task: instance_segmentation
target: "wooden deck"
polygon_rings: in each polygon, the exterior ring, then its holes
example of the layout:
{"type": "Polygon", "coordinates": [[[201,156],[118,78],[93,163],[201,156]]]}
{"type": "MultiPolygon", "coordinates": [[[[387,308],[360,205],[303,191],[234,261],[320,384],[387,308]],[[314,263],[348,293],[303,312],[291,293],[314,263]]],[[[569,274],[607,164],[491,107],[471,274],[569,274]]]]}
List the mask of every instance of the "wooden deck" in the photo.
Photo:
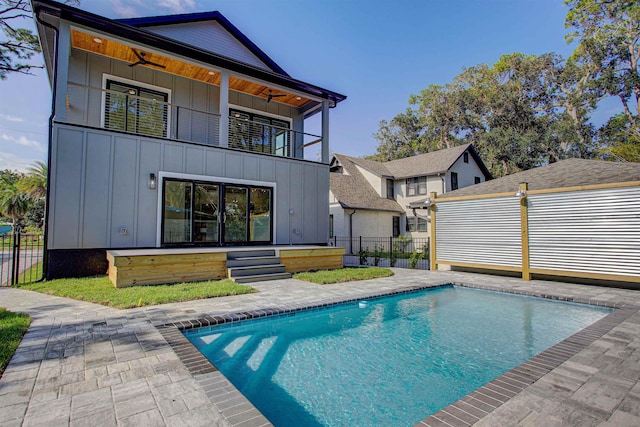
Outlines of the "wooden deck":
{"type": "Polygon", "coordinates": [[[250,252],[258,250],[273,250],[280,259],[281,264],[285,265],[286,271],[291,273],[314,270],[342,268],[344,248],[321,246],[261,246],[255,247],[182,248],[157,249],[111,250],[107,251],[107,259],[109,263],[108,275],[112,283],[118,288],[131,286],[175,283],[227,278],[227,252],[250,252]]]}

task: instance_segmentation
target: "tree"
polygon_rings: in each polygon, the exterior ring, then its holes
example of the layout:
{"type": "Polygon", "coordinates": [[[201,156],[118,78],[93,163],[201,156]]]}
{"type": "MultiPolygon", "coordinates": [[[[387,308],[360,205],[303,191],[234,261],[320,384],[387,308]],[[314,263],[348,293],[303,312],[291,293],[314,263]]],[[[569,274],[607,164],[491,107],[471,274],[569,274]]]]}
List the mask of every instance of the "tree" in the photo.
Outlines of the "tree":
{"type": "Polygon", "coordinates": [[[23,217],[29,210],[31,200],[29,198],[25,193],[19,190],[16,184],[4,186],[0,192],[0,214],[6,217],[11,218],[14,232],[19,219],[23,217]]]}
{"type": "MultiPolygon", "coordinates": [[[[0,41],[0,79],[6,79],[9,73],[15,72],[25,74],[30,74],[33,69],[42,68],[42,65],[34,64],[31,60],[34,54],[40,52],[40,45],[37,35],[30,29],[20,27],[26,22],[31,22],[33,18],[31,8],[30,0],[0,0],[0,27],[2,34],[0,41]]],[[[80,0],[69,0],[62,2],[66,4],[78,4],[80,0]]]]}
{"type": "Polygon", "coordinates": [[[29,29],[16,27],[27,19],[32,19],[30,4],[29,0],[0,0],[0,27],[4,36],[0,41],[0,79],[5,79],[9,73],[14,72],[26,74],[30,74],[33,68],[42,68],[42,66],[36,65],[29,61],[35,53],[40,52],[40,46],[37,36],[29,29]]]}
{"type": "MultiPolygon", "coordinates": [[[[600,92],[600,96],[611,96],[619,99],[623,110],[624,119],[615,115],[601,130],[601,137],[614,139],[604,141],[607,146],[620,147],[620,144],[628,144],[630,138],[632,146],[627,147],[633,150],[633,139],[637,137],[637,131],[640,127],[640,4],[635,0],[565,0],[570,9],[565,20],[566,27],[572,30],[566,37],[569,42],[578,41],[578,45],[572,58],[583,62],[588,73],[589,83],[600,92]]],[[[617,155],[613,155],[611,159],[625,159],[617,155]]]]}
{"type": "Polygon", "coordinates": [[[48,171],[47,170],[47,165],[43,162],[37,161],[27,169],[27,175],[20,180],[18,184],[19,188],[23,191],[30,197],[36,199],[44,199],[46,196],[48,171]]]}
{"type": "Polygon", "coordinates": [[[431,85],[409,99],[410,108],[393,118],[390,123],[383,121],[375,137],[380,142],[374,159],[387,160],[443,149],[470,142],[474,144],[494,176],[501,176],[570,157],[591,157],[594,151],[594,130],[588,121],[589,114],[595,107],[596,93],[588,87],[578,61],[565,61],[558,55],[550,53],[537,56],[514,53],[502,56],[494,65],[481,64],[465,69],[447,85],[431,85]]]}

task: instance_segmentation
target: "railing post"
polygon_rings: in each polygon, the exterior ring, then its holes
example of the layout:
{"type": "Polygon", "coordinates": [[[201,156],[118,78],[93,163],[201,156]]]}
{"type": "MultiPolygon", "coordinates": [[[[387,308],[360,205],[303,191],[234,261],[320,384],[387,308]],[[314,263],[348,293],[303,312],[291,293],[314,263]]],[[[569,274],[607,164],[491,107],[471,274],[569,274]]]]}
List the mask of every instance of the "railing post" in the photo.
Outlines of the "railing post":
{"type": "Polygon", "coordinates": [[[18,283],[19,265],[19,259],[20,233],[14,230],[14,236],[13,255],[12,264],[13,262],[12,270],[11,287],[18,283]]]}
{"type": "Polygon", "coordinates": [[[523,194],[520,198],[520,211],[521,233],[522,263],[522,279],[526,281],[531,280],[530,266],[529,247],[528,215],[528,196],[527,198],[528,183],[524,182],[520,184],[520,193],[523,194]]]}
{"type": "Polygon", "coordinates": [[[329,163],[329,101],[325,99],[322,103],[322,132],[321,155],[321,162],[327,164],[329,163]]]}
{"type": "Polygon", "coordinates": [[[430,266],[430,270],[435,271],[437,270],[436,241],[436,202],[437,192],[431,192],[429,197],[433,200],[429,206],[429,213],[431,221],[430,225],[431,229],[429,247],[430,266]]]}

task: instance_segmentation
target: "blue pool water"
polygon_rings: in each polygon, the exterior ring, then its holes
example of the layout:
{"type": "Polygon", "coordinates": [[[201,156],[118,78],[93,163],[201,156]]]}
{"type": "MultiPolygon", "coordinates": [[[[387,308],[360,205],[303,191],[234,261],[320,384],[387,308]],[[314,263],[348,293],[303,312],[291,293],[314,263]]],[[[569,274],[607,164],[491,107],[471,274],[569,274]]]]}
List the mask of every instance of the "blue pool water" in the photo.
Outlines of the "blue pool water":
{"type": "Polygon", "coordinates": [[[184,335],[276,426],[411,426],[609,313],[607,309],[473,289],[449,286],[414,293],[372,300],[363,305],[356,302],[325,309],[300,312],[293,315],[247,321],[189,331],[184,335]]]}

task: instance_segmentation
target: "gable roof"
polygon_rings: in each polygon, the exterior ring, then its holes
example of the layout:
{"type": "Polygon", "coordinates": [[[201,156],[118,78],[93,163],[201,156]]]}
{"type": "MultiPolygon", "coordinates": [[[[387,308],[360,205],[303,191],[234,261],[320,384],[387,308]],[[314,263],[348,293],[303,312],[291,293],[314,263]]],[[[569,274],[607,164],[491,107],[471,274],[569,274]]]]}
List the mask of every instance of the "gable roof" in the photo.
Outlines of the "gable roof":
{"type": "Polygon", "coordinates": [[[339,154],[334,155],[349,175],[330,173],[330,190],[343,208],[389,211],[396,212],[404,212],[404,209],[394,200],[383,198],[375,191],[357,168],[351,158],[339,154]]]}
{"type": "Polygon", "coordinates": [[[477,152],[472,144],[465,144],[459,146],[386,162],[381,162],[370,160],[350,157],[342,155],[336,155],[336,157],[345,158],[359,166],[381,177],[392,177],[395,179],[400,179],[418,176],[431,175],[435,175],[447,172],[462,155],[467,150],[475,160],[487,180],[492,179],[492,176],[480,158],[477,152]]]}
{"type": "MultiPolygon", "coordinates": [[[[622,163],[594,160],[571,158],[544,166],[509,175],[446,193],[438,197],[443,198],[463,196],[484,195],[517,191],[521,182],[527,182],[529,190],[537,190],[624,182],[635,181],[640,181],[640,163],[622,163]]],[[[426,199],[411,203],[412,207],[424,204],[426,199]]]]}
{"type": "Polygon", "coordinates": [[[213,21],[217,22],[252,53],[256,56],[273,71],[283,75],[289,77],[287,73],[254,43],[248,38],[224,16],[218,11],[207,12],[144,17],[114,20],[115,21],[135,27],[141,28],[190,23],[205,21],[213,21]]]}
{"type": "Polygon", "coordinates": [[[47,71],[51,79],[53,74],[54,54],[53,43],[49,42],[53,34],[48,25],[58,26],[61,19],[81,26],[126,40],[148,46],[228,70],[287,88],[303,92],[329,101],[334,104],[344,100],[347,96],[290,77],[284,74],[258,67],[200,48],[185,43],[153,32],[141,27],[137,27],[88,12],[51,0],[32,0],[32,8],[37,21],[38,32],[41,40],[47,42],[43,49],[47,71]]]}

